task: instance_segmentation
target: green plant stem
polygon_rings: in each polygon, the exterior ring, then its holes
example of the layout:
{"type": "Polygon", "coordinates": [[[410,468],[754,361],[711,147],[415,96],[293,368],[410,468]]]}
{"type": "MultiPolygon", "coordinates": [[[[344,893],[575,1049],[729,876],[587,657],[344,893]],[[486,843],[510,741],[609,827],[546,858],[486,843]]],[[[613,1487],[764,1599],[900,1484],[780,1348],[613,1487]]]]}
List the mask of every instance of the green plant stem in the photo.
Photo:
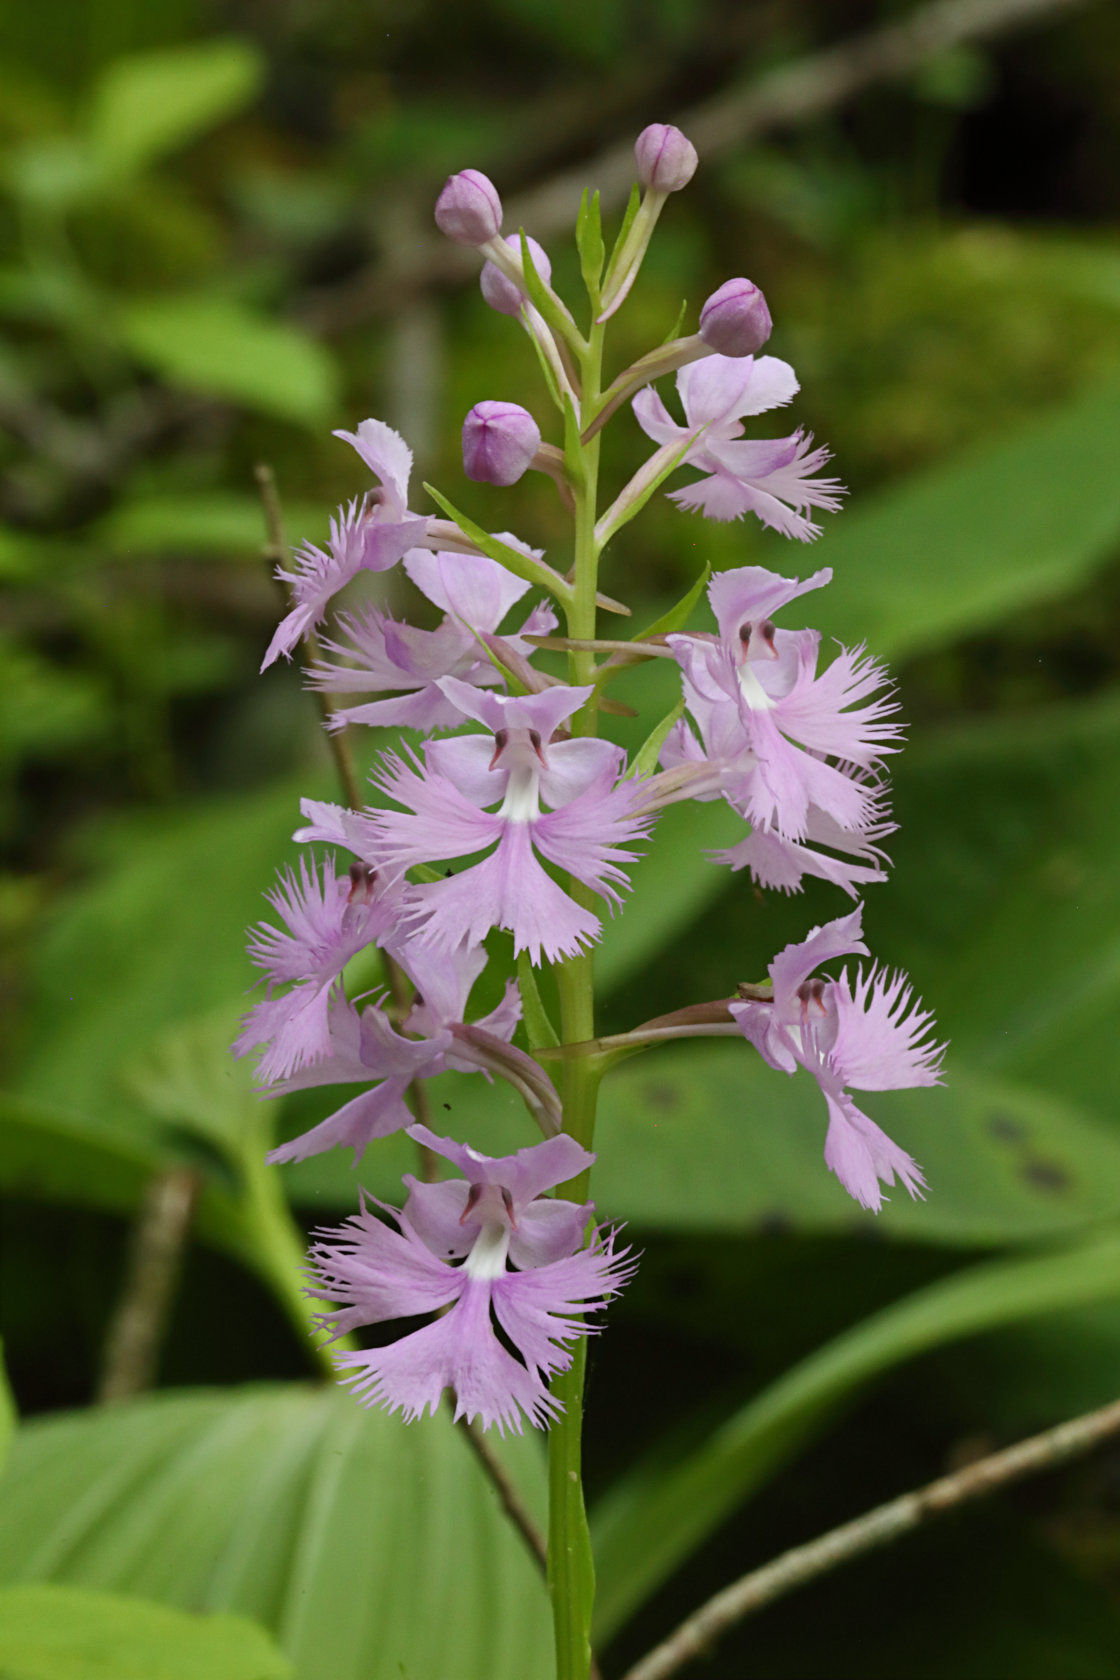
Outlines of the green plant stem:
{"type": "Polygon", "coordinates": [[[249,1247],[253,1265],[273,1290],[283,1310],[308,1347],[310,1357],[328,1379],[337,1377],[331,1354],[354,1346],[352,1338],[338,1338],[328,1348],[313,1338],[315,1307],[304,1291],[305,1241],[291,1214],[277,1172],[265,1164],[263,1147],[247,1147],[243,1160],[245,1216],[251,1232],[249,1247]]]}
{"type": "MultiPolygon", "coordinates": [[[[551,1392],[563,1408],[549,1435],[549,1503],[548,1580],[554,1619],[557,1680],[587,1680],[592,1671],[590,1627],[594,1598],[594,1568],[582,1486],[581,1459],[583,1393],[586,1361],[586,1338],[580,1338],[569,1369],[555,1377],[551,1392]]],[[[569,637],[594,640],[599,546],[595,534],[599,455],[599,436],[581,447],[575,486],[575,545],[572,601],[567,612],[569,637]]],[[[560,1006],[562,1043],[575,1043],[594,1036],[593,957],[587,952],[559,964],[556,975],[560,1006]]],[[[575,1058],[564,1062],[560,1080],[564,1129],[588,1150],[593,1146],[599,1067],[587,1059],[575,1058]]],[[[583,402],[589,407],[598,401],[601,379],[603,329],[593,325],[582,369],[583,402]]],[[[594,653],[582,648],[569,652],[569,680],[580,687],[594,681],[594,653]]],[[[597,734],[598,688],[573,720],[574,733],[586,736],[597,734]]],[[[558,1189],[558,1195],[580,1202],[587,1200],[590,1174],[586,1171],[558,1189]]],[[[568,889],[577,902],[590,907],[594,896],[584,884],[572,879],[568,889]]]]}

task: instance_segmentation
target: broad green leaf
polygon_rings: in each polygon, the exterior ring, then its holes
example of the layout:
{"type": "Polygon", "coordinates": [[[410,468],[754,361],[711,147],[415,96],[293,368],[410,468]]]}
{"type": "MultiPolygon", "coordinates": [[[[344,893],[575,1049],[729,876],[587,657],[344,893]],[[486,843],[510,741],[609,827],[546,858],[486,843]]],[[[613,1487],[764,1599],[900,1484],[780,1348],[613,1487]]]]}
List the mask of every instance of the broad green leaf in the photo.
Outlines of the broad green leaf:
{"type": "Polygon", "coordinates": [[[703,803],[687,801],[667,808],[660,817],[647,850],[631,871],[632,891],[621,910],[605,926],[601,952],[596,961],[596,978],[604,992],[610,991],[688,927],[700,911],[727,887],[726,873],[705,858],[704,850],[730,846],[743,837],[743,821],[722,801],[703,803]]]}
{"type": "Polygon", "coordinates": [[[328,419],[338,400],[338,369],[327,351],[296,326],[269,318],[232,299],[212,294],[188,293],[128,301],[121,307],[120,328],[125,344],[135,357],[174,384],[306,426],[319,427],[328,419]]]}
{"type": "Polygon", "coordinates": [[[1114,1124],[1120,1061],[1113,1025],[1120,1002],[1120,880],[1116,867],[1117,832],[1120,827],[1120,702],[1111,694],[1087,705],[1065,707],[959,732],[916,756],[899,811],[912,807],[909,823],[928,831],[922,875],[907,890],[907,934],[916,935],[912,957],[956,1041],[983,1066],[1088,1106],[1114,1124]],[[964,920],[939,930],[928,909],[950,891],[955,877],[969,893],[964,920]],[[955,788],[961,813],[941,854],[932,829],[936,805],[955,788]]]}
{"type": "Polygon", "coordinates": [[[18,1423],[18,1414],[16,1405],[7,1376],[6,1367],[3,1360],[3,1344],[0,1340],[0,1471],[6,1461],[18,1423]]]}
{"type": "Polygon", "coordinates": [[[53,757],[82,748],[83,743],[96,738],[109,727],[113,714],[107,685],[93,674],[56,664],[16,638],[0,633],[0,654],[6,678],[0,696],[0,766],[23,757],[53,757]]]}
{"type": "Polygon", "coordinates": [[[957,1339],[1074,1306],[1120,1297],[1120,1240],[1114,1238],[1025,1258],[973,1266],[894,1304],[819,1349],[712,1432],[702,1448],[673,1467],[638,1468],[611,1491],[593,1514],[599,1587],[596,1637],[604,1641],[730,1513],[785,1462],[841,1403],[872,1378],[910,1358],[957,1339]]]}
{"type": "MultiPolygon", "coordinates": [[[[50,1581],[144,1595],[185,1610],[248,1615],[270,1631],[302,1680],[400,1680],[400,1675],[454,1675],[456,1680],[519,1680],[549,1671],[550,1626],[545,1589],[521,1539],[507,1522],[478,1463],[445,1412],[409,1426],[376,1410],[364,1410],[340,1389],[293,1386],[162,1394],[105,1412],[37,1420],[22,1430],[0,1489],[0,1580],[50,1581]]],[[[543,1464],[536,1439],[499,1442],[499,1452],[538,1517],[543,1503],[543,1464]]]]}
{"type": "Polygon", "coordinates": [[[243,1618],[224,1615],[200,1617],[135,1598],[56,1584],[0,1588],[0,1671],[6,1680],[201,1680],[290,1680],[291,1667],[262,1629],[243,1618]]]}
{"type": "Polygon", "coordinates": [[[866,641],[876,654],[897,660],[998,623],[1008,612],[1058,597],[1090,575],[1113,551],[1120,531],[1120,475],[1116,474],[1113,442],[1120,424],[1120,386],[1111,381],[1084,393],[987,447],[919,472],[829,520],[813,559],[834,569],[833,585],[813,598],[812,622],[849,642],[866,641]]]}
{"type": "Polygon", "coordinates": [[[199,1238],[222,1249],[252,1269],[270,1277],[259,1247],[259,1234],[229,1186],[211,1171],[208,1159],[195,1161],[177,1138],[139,1117],[116,1122],[89,1110],[70,1110],[0,1094],[0,1191],[24,1199],[87,1206],[130,1216],[135,1210],[149,1181],[158,1173],[172,1167],[196,1164],[204,1179],[193,1226],[199,1238]]]}
{"type": "Polygon", "coordinates": [[[248,105],[256,97],[264,76],[264,60],[258,48],[246,39],[219,38],[115,59],[104,70],[94,90],[87,133],[95,155],[105,167],[121,173],[137,170],[187,143],[248,105]]]}
{"type": "Polygon", "coordinates": [[[235,1007],[202,1017],[190,1018],[160,1033],[144,1053],[121,1066],[122,1083],[148,1115],[170,1127],[179,1127],[201,1136],[233,1160],[239,1159],[247,1148],[263,1149],[268,1126],[268,1111],[253,1086],[249,1059],[235,1060],[230,1051],[241,1011],[235,1007]]]}
{"type": "Polygon", "coordinates": [[[67,212],[75,206],[96,197],[104,185],[104,176],[98,160],[76,137],[59,134],[41,136],[26,141],[14,148],[6,162],[5,174],[12,190],[36,209],[55,215],[67,212]]]}
{"type": "MultiPolygon", "coordinates": [[[[38,941],[34,969],[34,1017],[18,1082],[20,1095],[68,1113],[88,1113],[107,1120],[137,1112],[122,1083],[122,1070],[133,1058],[148,1053],[157,1036],[175,1024],[225,1006],[252,985],[256,975],[244,951],[244,929],[269,911],[264,894],[273,882],[275,869],[292,855],[290,835],[298,819],[300,784],[293,782],[242,797],[217,800],[168,816],[150,815],[123,822],[88,853],[93,879],[58,902],[38,941]]],[[[330,783],[312,780],[311,793],[329,798],[330,783]]]]}
{"type": "Polygon", "coordinates": [[[914,1202],[898,1187],[877,1219],[858,1208],[823,1163],[827,1112],[817,1084],[805,1073],[788,1077],[765,1066],[746,1043],[728,1038],[650,1051],[608,1074],[601,1091],[595,1193],[601,1206],[643,1228],[749,1233],[767,1229],[883,1232],[920,1241],[973,1245],[1055,1236],[1120,1211],[1120,1135],[1096,1116],[1036,1089],[980,1072],[959,1057],[951,1058],[945,1088],[867,1094],[861,1101],[872,1118],[921,1162],[931,1189],[926,1201],[914,1202]]]}

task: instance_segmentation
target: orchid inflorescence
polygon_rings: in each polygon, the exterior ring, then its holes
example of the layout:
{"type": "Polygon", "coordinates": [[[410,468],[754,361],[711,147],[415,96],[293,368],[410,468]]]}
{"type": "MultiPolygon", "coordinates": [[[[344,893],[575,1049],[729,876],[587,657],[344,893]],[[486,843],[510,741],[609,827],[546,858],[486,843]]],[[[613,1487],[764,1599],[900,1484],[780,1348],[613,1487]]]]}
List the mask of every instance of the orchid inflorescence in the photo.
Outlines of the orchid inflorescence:
{"type": "Polygon", "coordinates": [[[884,1183],[922,1194],[923,1174],[850,1094],[937,1083],[942,1052],[905,978],[877,966],[821,976],[820,965],[868,952],[856,907],[777,954],[765,982],[741,985],[716,1005],[688,1005],[615,1040],[595,1040],[589,953],[628,887],[628,871],[665,805],[687,799],[725,801],[742,821],[742,838],[711,860],[785,894],[818,876],[851,898],[885,877],[889,820],[883,761],[901,745],[898,709],[883,667],[860,646],[828,655],[793,603],[830,583],[829,569],[791,579],[757,565],[717,572],[707,587],[714,629],[685,630],[698,590],[641,639],[601,638],[597,611],[627,610],[598,591],[601,552],[675,471],[700,474],[669,494],[679,507],[724,522],[747,515],[803,544],[818,536],[812,510],[837,511],[844,489],[821,471],[830,455],[799,427],[780,439],[745,438],[743,421],[790,403],[800,387],[788,363],[760,352],[772,329],[765,297],[748,279],[728,279],[702,306],[697,333],[661,345],[605,385],[601,376],[604,328],[631,290],[664,203],[696,170],[696,153],[678,129],[653,124],[636,142],[639,183],[608,261],[595,197],[584,196],[576,236],[591,309],[586,335],[552,286],[548,256],[531,237],[502,237],[502,205],[490,180],[472,169],[450,177],[435,207],[440,229],[481,253],[483,297],[527,331],[561,422],[554,445],[522,406],[492,399],[475,405],[462,428],[467,479],[506,487],[533,469],[551,477],[575,520],[574,565],[558,570],[519,536],[487,533],[439,495],[436,516],[409,510],[412,453],[397,432],[375,418],[340,433],[377,482],[336,514],[325,549],[306,544],[279,574],[291,601],[264,658],[266,666],[314,635],[309,683],[345,700],[327,724],[402,728],[411,739],[378,759],[367,808],[306,800],[296,840],[328,848],[284,873],[269,898],[281,925],[260,924],[249,945],[268,987],[244,1021],[237,1052],[261,1048],[258,1076],[269,1097],[318,1086],[357,1089],[326,1118],[271,1153],[281,1163],[347,1145],[358,1163],[369,1144],[401,1129],[462,1176],[431,1183],[408,1177],[400,1211],[365,1197],[360,1212],[313,1244],[309,1288],[328,1339],[393,1319],[427,1319],[387,1345],[339,1353],[338,1364],[359,1400],[417,1417],[452,1389],[457,1413],[500,1431],[563,1421],[579,1394],[559,1384],[595,1314],[633,1275],[635,1260],[587,1199],[596,1085],[614,1055],[700,1032],[743,1037],[776,1072],[816,1079],[827,1111],[826,1164],[864,1208],[879,1210],[884,1183]],[[545,1139],[497,1160],[418,1124],[408,1092],[452,1069],[508,1081],[545,1139]],[[608,681],[638,660],[660,658],[679,666],[682,700],[632,761],[597,729],[608,681]],[[350,605],[320,632],[335,596],[358,575],[400,567],[441,616],[435,629],[417,629],[374,604],[350,605]],[[605,510],[597,506],[600,431],[626,404],[657,449],[605,510]],[[510,933],[517,970],[491,1012],[472,1017],[469,1002],[495,928],[510,933]],[[347,995],[347,966],[369,946],[382,952],[408,994],[347,995]],[[554,969],[561,1030],[549,1031],[533,970],[554,969]],[[674,417],[653,382],[674,372],[683,419],[674,417]],[[541,668],[544,647],[567,655],[566,681],[541,668]]]}

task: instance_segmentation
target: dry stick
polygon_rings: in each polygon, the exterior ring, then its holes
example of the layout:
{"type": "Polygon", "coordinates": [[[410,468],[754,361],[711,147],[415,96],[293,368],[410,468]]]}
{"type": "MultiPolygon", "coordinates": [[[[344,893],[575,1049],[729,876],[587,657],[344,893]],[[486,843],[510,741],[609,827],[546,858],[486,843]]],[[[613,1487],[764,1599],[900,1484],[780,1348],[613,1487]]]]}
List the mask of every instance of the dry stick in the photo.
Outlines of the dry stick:
{"type": "MultiPolygon", "coordinates": [[[[545,1544],[500,1462],[464,1417],[459,1419],[457,1426],[467,1438],[498,1493],[498,1497],[538,1563],[545,1567],[545,1544]]],[[[263,557],[278,565],[288,564],[290,556],[274,474],[270,466],[260,462],[253,471],[260,492],[268,540],[263,557]]],[[[363,804],[357,774],[344,731],[327,732],[340,784],[348,806],[356,810],[363,804]]],[[[406,974],[387,953],[383,953],[390,991],[395,1006],[402,1014],[410,1001],[410,987],[406,974]]],[[[408,1091],[416,1121],[427,1125],[430,1118],[426,1095],[420,1082],[415,1080],[408,1091]]],[[[428,1183],[439,1177],[439,1157],[421,1145],[421,1177],[428,1183]]],[[[312,633],[304,637],[300,659],[305,667],[318,657],[318,644],[312,633]]],[[[331,695],[316,690],[316,698],[324,723],[331,712],[331,695]]]]}
{"type": "MultiPolygon", "coordinates": [[[[744,86],[734,87],[677,114],[675,119],[705,159],[715,160],[765,132],[824,114],[873,84],[906,77],[932,56],[964,43],[982,40],[1087,5],[1091,0],[934,0],[898,20],[771,71],[744,86]]],[[[385,257],[349,280],[310,296],[303,313],[307,323],[326,333],[342,332],[415,296],[419,288],[461,282],[478,272],[475,251],[438,238],[418,224],[407,239],[394,241],[385,257]]],[[[528,228],[542,241],[570,229],[586,180],[596,181],[604,210],[624,204],[634,176],[633,148],[627,143],[611,147],[508,201],[506,226],[528,228]]]]}
{"type": "Polygon", "coordinates": [[[125,1281],[108,1327],[96,1397],[101,1404],[116,1404],[151,1388],[201,1184],[198,1174],[190,1168],[178,1167],[157,1173],[146,1185],[134,1227],[125,1281]]]}
{"type": "Polygon", "coordinates": [[[991,1455],[877,1508],[807,1544],[791,1550],[712,1597],[663,1642],[628,1671],[622,1680],[665,1680],[697,1656],[708,1653],[713,1642],[732,1625],[831,1568],[896,1539],[933,1516],[1087,1453],[1099,1442],[1120,1431],[1120,1400],[991,1455]]]}

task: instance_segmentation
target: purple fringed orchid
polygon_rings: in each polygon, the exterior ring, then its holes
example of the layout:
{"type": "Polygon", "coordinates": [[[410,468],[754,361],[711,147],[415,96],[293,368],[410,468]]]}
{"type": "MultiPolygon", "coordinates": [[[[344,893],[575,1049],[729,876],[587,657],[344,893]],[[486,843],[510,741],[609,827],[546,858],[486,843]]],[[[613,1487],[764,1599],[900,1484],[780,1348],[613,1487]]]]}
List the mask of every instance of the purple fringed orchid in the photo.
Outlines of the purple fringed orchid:
{"type": "Polygon", "coordinates": [[[495,1160],[415,1124],[408,1132],[417,1142],[451,1160],[465,1177],[430,1185],[405,1176],[409,1194],[402,1212],[384,1208],[397,1228],[377,1217],[369,1201],[340,1227],[322,1231],[311,1252],[314,1299],[341,1304],[338,1311],[321,1314],[318,1326],[336,1337],[362,1326],[448,1309],[439,1317],[388,1346],[335,1356],[345,1380],[361,1403],[401,1412],[406,1421],[436,1410],[445,1387],[455,1390],[455,1417],[480,1418],[483,1427],[521,1432],[524,1418],[544,1428],[561,1410],[545,1386],[550,1377],[571,1364],[573,1342],[593,1331],[582,1315],[602,1309],[633,1275],[626,1251],[615,1251],[612,1235],[597,1231],[587,1247],[582,1246],[593,1205],[543,1197],[544,1191],[579,1174],[596,1159],[566,1133],[495,1160]],[[500,1339],[494,1323],[519,1355],[516,1359],[500,1339]]]}
{"type": "Polygon", "coordinates": [[[820,534],[805,514],[813,506],[836,512],[845,489],[836,479],[812,477],[831,456],[827,447],[812,448],[812,438],[799,429],[788,437],[775,440],[743,440],[742,419],[788,403],[800,387],[791,366],[772,356],[730,357],[713,353],[680,369],[676,381],[687,419],[683,426],[674,421],[653,386],[647,386],[633,399],[633,411],[645,433],[660,445],[690,443],[682,463],[702,469],[706,476],[669,495],[678,505],[719,521],[735,520],[749,512],[786,536],[808,541],[820,534]]]}
{"type": "Polygon", "coordinates": [[[446,948],[479,942],[493,926],[512,930],[516,951],[527,950],[533,963],[573,955],[599,936],[600,920],[565,893],[540,864],[536,852],[614,904],[627,880],[620,865],[636,856],[626,846],[647,831],[652,817],[635,813],[643,792],[635,780],[619,782],[622,750],[604,739],[555,739],[558,729],[591,695],[591,689],[555,686],[533,695],[506,698],[446,677],[437,685],[465,717],[476,719],[493,733],[426,742],[422,758],[388,754],[372,780],[405,811],[373,810],[364,818],[371,838],[366,858],[397,873],[419,863],[468,857],[494,847],[483,860],[443,880],[415,887],[417,939],[446,948]]]}
{"type": "Polygon", "coordinates": [[[263,921],[251,932],[249,950],[252,960],[267,973],[269,995],[249,1012],[233,1049],[242,1057],[258,1045],[267,1045],[257,1072],[264,1084],[286,1079],[298,1069],[331,1054],[330,1004],[332,992],[347,963],[366,946],[385,943],[406,909],[409,890],[405,884],[391,882],[365,863],[354,863],[347,876],[339,877],[328,859],[318,872],[314,860],[301,859],[298,871],[284,870],[276,887],[266,895],[286,926],[286,932],[263,921]],[[291,990],[274,996],[273,988],[291,983],[291,990]]]}
{"type": "MultiPolygon", "coordinates": [[[[352,692],[390,693],[392,697],[332,711],[329,727],[337,729],[351,723],[383,727],[407,727],[423,731],[460,726],[461,713],[437,686],[440,678],[451,675],[480,688],[500,685],[503,677],[486,652],[482,637],[494,637],[502,620],[530,586],[487,556],[414,550],[404,556],[404,569],[423,594],[446,614],[435,631],[426,631],[398,621],[373,606],[353,615],[339,614],[339,623],[350,642],[323,640],[327,651],[356,661],[351,665],[323,662],[313,669],[311,685],[332,694],[352,692]]],[[[524,637],[547,634],[557,626],[556,614],[543,602],[532,610],[520,630],[504,638],[504,648],[527,660],[536,650],[524,637]]],[[[499,540],[520,547],[517,539],[504,533],[499,540]]]]}
{"type": "Polygon", "coordinates": [[[325,551],[308,542],[294,555],[295,571],[278,570],[277,577],[291,588],[293,605],[275,632],[262,663],[262,671],[282,655],[289,657],[297,642],[323,619],[330,599],[361,571],[383,572],[397,564],[409,549],[446,547],[448,524],[411,513],[406,506],[413,454],[399,434],[380,420],[368,419],[360,423],[356,434],[340,430],[332,434],[351,444],[380,482],[379,488],[354,501],[331,521],[329,542],[325,551]]]}
{"type": "Polygon", "coordinates": [[[887,683],[883,669],[860,650],[844,650],[819,674],[820,634],[776,629],[769,615],[801,594],[829,582],[831,573],[824,569],[806,580],[786,579],[757,566],[716,573],[708,590],[719,635],[672,635],[667,641],[683,672],[684,701],[701,734],[699,743],[682,721],[668,736],[660,760],[667,769],[684,764],[711,767],[713,785],[752,825],[751,837],[719,858],[737,868],[749,866],[763,883],[793,891],[805,872],[831,879],[848,889],[881,877],[878,842],[889,830],[875,773],[881,756],[896,750],[901,727],[892,719],[898,705],[887,695],[875,695],[887,683]],[[847,864],[813,848],[826,845],[866,861],[847,864]]]}
{"type": "Polygon", "coordinates": [[[360,1008],[339,994],[332,999],[329,1017],[329,1046],[323,1057],[274,1085],[266,1094],[272,1097],[311,1087],[360,1083],[370,1087],[303,1134],[274,1149],[267,1158],[271,1164],[302,1160],[336,1146],[353,1148],[356,1167],[370,1141],[409,1126],[413,1118],[403,1098],[414,1080],[431,1078],[447,1071],[498,1071],[509,1077],[508,1064],[530,1060],[508,1045],[521,1014],[517,985],[511,981],[496,1009],[468,1027],[463,1017],[472,986],[486,964],[483,948],[441,953],[439,959],[414,946],[392,952],[417,989],[405,1017],[395,1026],[379,1001],[360,1008]]]}
{"type": "Polygon", "coordinates": [[[864,1207],[879,1212],[883,1198],[880,1183],[892,1185],[896,1176],[914,1198],[922,1195],[925,1182],[919,1166],[857,1106],[846,1087],[872,1091],[939,1084],[944,1047],[929,1042],[933,1016],[915,1000],[906,976],[877,967],[857,973],[854,987],[845,972],[837,979],[816,978],[812,972],[822,963],[843,955],[870,954],[862,938],[862,905],[846,916],[812,930],[805,941],[788,945],[770,965],[773,1001],[732,1001],[730,1011],[738,1026],[772,1068],[792,1075],[800,1065],[815,1077],[828,1104],[829,1124],[825,1149],[825,1162],[852,1196],[864,1207]]]}

